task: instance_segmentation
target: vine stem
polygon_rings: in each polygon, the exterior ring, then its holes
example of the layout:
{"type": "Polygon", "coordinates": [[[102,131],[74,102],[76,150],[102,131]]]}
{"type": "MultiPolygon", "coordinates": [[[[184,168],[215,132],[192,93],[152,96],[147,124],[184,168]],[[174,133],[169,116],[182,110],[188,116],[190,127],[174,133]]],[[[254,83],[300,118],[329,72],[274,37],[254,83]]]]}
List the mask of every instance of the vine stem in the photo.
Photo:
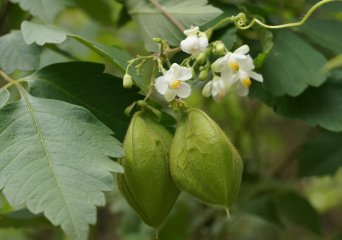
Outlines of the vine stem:
{"type": "Polygon", "coordinates": [[[240,19],[238,15],[236,16],[228,17],[223,19],[207,30],[206,33],[210,36],[212,33],[212,31],[218,28],[222,25],[231,21],[235,24],[237,28],[242,30],[246,30],[250,28],[255,24],[257,24],[265,28],[270,29],[279,29],[291,27],[297,27],[303,25],[314,12],[319,8],[324,5],[328,3],[335,2],[341,2],[342,0],[322,0],[317,3],[311,7],[301,20],[299,22],[289,23],[278,25],[269,25],[264,23],[255,17],[252,20],[249,24],[245,26],[241,26],[238,22],[240,19]]]}
{"type": "Polygon", "coordinates": [[[185,28],[184,27],[181,23],[181,22],[176,19],[175,17],[165,10],[165,8],[157,1],[159,0],[149,0],[149,2],[153,5],[171,22],[182,32],[184,32],[185,28]]]}
{"type": "Polygon", "coordinates": [[[328,3],[333,2],[342,1],[340,0],[323,0],[313,5],[305,15],[299,22],[283,24],[279,25],[269,25],[265,24],[259,20],[260,19],[254,18],[247,26],[243,26],[239,27],[240,29],[244,30],[249,28],[253,26],[255,23],[258,24],[263,27],[270,29],[278,29],[292,27],[297,27],[303,25],[314,12],[319,8],[324,5],[328,3]]]}

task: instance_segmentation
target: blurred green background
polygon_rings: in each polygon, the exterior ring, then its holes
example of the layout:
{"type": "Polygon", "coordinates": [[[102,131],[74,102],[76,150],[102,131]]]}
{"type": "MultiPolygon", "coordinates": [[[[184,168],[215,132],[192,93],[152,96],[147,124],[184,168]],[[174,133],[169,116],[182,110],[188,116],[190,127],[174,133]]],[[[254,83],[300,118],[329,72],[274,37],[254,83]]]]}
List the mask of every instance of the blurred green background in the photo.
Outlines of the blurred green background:
{"type": "MultiPolygon", "coordinates": [[[[187,102],[193,106],[204,109],[224,130],[232,140],[240,152],[245,162],[245,170],[239,199],[232,209],[232,217],[228,220],[224,211],[207,206],[182,192],[168,220],[160,233],[160,240],[260,240],[295,239],[311,240],[320,239],[342,240],[342,169],[338,170],[342,160],[342,135],[328,132],[317,127],[311,127],[300,121],[288,119],[278,115],[270,108],[255,98],[242,98],[231,94],[219,103],[202,97],[198,88],[187,102]]],[[[133,55],[141,55],[146,54],[143,49],[143,43],[135,24],[130,18],[121,2],[110,0],[64,0],[67,8],[58,14],[55,24],[63,28],[97,42],[126,49],[133,55]]],[[[92,227],[90,239],[99,240],[148,240],[154,238],[154,230],[146,226],[128,205],[117,190],[107,194],[107,206],[98,210],[98,223],[92,227]]],[[[49,239],[54,240],[65,239],[61,231],[53,227],[40,216],[33,216],[25,210],[16,211],[7,204],[5,199],[0,193],[0,240],[24,240],[28,239],[41,240],[49,239]]],[[[267,0],[263,1],[253,0],[214,0],[209,1],[227,13],[236,12],[239,6],[262,15],[265,11],[273,23],[284,23],[300,18],[315,1],[293,0],[267,0]]],[[[41,67],[58,62],[79,60],[105,63],[107,72],[120,76],[119,72],[95,53],[70,38],[57,48],[45,48],[40,61],[41,67]]],[[[0,0],[0,35],[4,35],[12,29],[19,29],[21,21],[32,18],[17,5],[5,0],[0,0]]],[[[342,6],[335,4],[324,6],[314,17],[329,18],[342,21],[342,6]]],[[[247,37],[239,33],[232,38],[238,38],[234,44],[228,36],[217,34],[213,36],[233,46],[242,42],[247,37]]],[[[256,52],[260,46],[250,47],[256,52]]],[[[342,31],[340,35],[342,42],[342,31]]]]}

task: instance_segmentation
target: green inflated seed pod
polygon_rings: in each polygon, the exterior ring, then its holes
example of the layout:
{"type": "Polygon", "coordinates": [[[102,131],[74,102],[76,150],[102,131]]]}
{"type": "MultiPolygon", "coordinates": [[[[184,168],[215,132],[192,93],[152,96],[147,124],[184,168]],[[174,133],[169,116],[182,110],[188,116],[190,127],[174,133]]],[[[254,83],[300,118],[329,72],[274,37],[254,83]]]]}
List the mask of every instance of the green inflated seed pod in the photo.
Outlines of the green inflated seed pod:
{"type": "Polygon", "coordinates": [[[194,196],[200,200],[212,205],[222,206],[228,210],[237,197],[242,175],[243,163],[239,154],[229,139],[216,123],[205,113],[198,109],[191,108],[185,111],[184,115],[177,127],[170,152],[171,172],[174,181],[178,188],[194,196]]]}
{"type": "Polygon", "coordinates": [[[124,174],[118,175],[118,185],[120,190],[125,197],[129,204],[133,207],[143,220],[147,224],[157,229],[163,224],[171,210],[179,194],[179,191],[174,184],[170,175],[169,162],[169,151],[172,140],[172,135],[159,123],[154,115],[147,111],[141,111],[134,114],[124,141],[123,146],[125,153],[125,157],[119,160],[125,170],[124,174]]]}

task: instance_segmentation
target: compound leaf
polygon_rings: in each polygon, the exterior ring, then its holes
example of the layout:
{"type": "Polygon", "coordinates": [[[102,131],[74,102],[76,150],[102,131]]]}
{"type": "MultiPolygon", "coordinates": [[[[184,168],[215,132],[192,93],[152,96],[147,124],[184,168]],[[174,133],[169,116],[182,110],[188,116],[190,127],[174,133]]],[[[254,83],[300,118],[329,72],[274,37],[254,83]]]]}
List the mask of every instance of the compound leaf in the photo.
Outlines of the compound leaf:
{"type": "Polygon", "coordinates": [[[39,65],[39,56],[41,52],[41,48],[34,44],[28,45],[26,44],[20,31],[12,31],[12,32],[0,37],[0,68],[5,72],[9,74],[13,73],[15,70],[30,71],[35,70],[39,65]]]}
{"type": "Polygon", "coordinates": [[[328,78],[321,70],[326,63],[326,60],[324,56],[299,37],[289,31],[281,31],[276,37],[273,48],[268,55],[262,69],[262,71],[264,78],[264,87],[275,96],[282,96],[286,95],[293,96],[299,96],[308,86],[320,86],[328,78]]]}
{"type": "MultiPolygon", "coordinates": [[[[174,46],[179,45],[179,43],[185,36],[177,27],[166,18],[162,12],[148,1],[134,0],[127,0],[126,2],[129,12],[141,31],[144,40],[145,46],[148,51],[154,51],[158,50],[158,46],[152,41],[153,38],[158,37],[167,40],[170,45],[174,46]]],[[[178,20],[185,28],[190,28],[191,25],[200,26],[208,22],[221,14],[221,10],[210,5],[207,5],[208,1],[206,0],[163,0],[159,2],[163,9],[178,20]]]]}
{"type": "Polygon", "coordinates": [[[329,132],[325,132],[310,140],[303,146],[298,163],[299,167],[299,176],[304,177],[308,176],[312,176],[333,175],[342,165],[342,150],[341,146],[342,140],[342,134],[333,133],[329,132]]]}
{"type": "Polygon", "coordinates": [[[124,113],[125,108],[129,106],[132,102],[138,100],[142,96],[138,95],[138,89],[124,89],[122,85],[122,80],[109,74],[103,73],[104,69],[104,65],[95,63],[83,62],[71,62],[67,63],[59,63],[48,66],[31,75],[28,79],[31,88],[30,93],[37,97],[49,98],[66,101],[78,105],[82,106],[88,109],[100,120],[113,130],[119,140],[122,140],[128,127],[129,119],[124,113]]]}
{"type": "Polygon", "coordinates": [[[73,240],[87,240],[89,225],[96,223],[96,206],[104,205],[105,201],[103,191],[108,191],[112,189],[113,179],[111,172],[123,172],[122,166],[109,158],[122,156],[122,149],[120,143],[112,136],[113,132],[98,120],[85,108],[57,100],[37,98],[29,95],[20,85],[21,100],[7,104],[0,109],[1,120],[0,125],[0,181],[0,187],[10,204],[14,206],[25,204],[29,210],[35,214],[43,213],[54,225],[59,225],[73,240]]]}
{"type": "Polygon", "coordinates": [[[24,40],[25,40],[26,44],[30,44],[35,43],[41,46],[47,43],[52,43],[56,44],[61,43],[65,41],[67,37],[66,33],[60,29],[54,26],[50,25],[44,25],[26,21],[25,21],[21,23],[21,28],[24,40]]]}
{"type": "Polygon", "coordinates": [[[22,9],[29,12],[33,15],[38,17],[49,22],[50,22],[55,18],[57,14],[65,8],[66,2],[65,0],[57,0],[59,1],[53,0],[9,0],[14,3],[18,3],[22,9]]]}

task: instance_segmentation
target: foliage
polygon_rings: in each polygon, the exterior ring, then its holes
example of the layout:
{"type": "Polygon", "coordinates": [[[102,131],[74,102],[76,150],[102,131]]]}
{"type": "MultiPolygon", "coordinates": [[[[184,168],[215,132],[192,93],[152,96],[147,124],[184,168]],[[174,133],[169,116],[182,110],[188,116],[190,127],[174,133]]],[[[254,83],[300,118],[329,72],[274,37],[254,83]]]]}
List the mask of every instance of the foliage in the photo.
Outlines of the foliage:
{"type": "MultiPolygon", "coordinates": [[[[152,239],[155,233],[143,223],[118,192],[112,174],[123,174],[124,170],[117,160],[125,155],[122,145],[132,114],[146,107],[170,133],[174,134],[189,106],[201,108],[220,125],[237,149],[244,161],[243,179],[238,200],[230,208],[232,216],[228,221],[224,212],[207,206],[185,193],[181,194],[165,224],[158,231],[161,240],[284,239],[337,239],[342,234],[339,228],[341,209],[342,165],[341,138],[342,124],[341,19],[342,3],[337,0],[324,0],[317,3],[293,0],[280,2],[243,0],[230,1],[218,0],[115,0],[0,0],[0,239],[66,239],[75,240],[98,239],[152,239]],[[219,82],[224,78],[228,68],[235,69],[234,82],[228,87],[220,88],[219,82]],[[184,92],[171,91],[184,84],[191,87],[191,96],[183,101],[176,96],[186,96],[184,92]],[[244,85],[248,98],[235,96],[244,85]],[[248,65],[234,65],[240,58],[249,60],[248,65]],[[225,60],[227,52],[237,54],[225,60]],[[212,96],[214,100],[202,97],[200,88],[204,96],[212,96]],[[177,69],[183,73],[178,76],[173,69],[177,69]],[[167,76],[178,77],[169,82],[167,76]],[[166,98],[168,90],[175,94],[166,98]],[[248,78],[241,77],[241,70],[248,78]]],[[[198,131],[191,132],[206,147],[214,135],[201,136],[201,123],[198,131]]],[[[153,182],[158,181],[156,175],[144,174],[152,183],[147,189],[153,189],[153,182]]],[[[220,169],[209,177],[215,181],[225,169],[220,169]]],[[[155,147],[138,144],[141,151],[155,147]]],[[[192,156],[194,149],[180,149],[192,156]]],[[[200,155],[210,151],[201,146],[200,155]]],[[[206,181],[206,174],[200,174],[199,179],[206,181]]],[[[200,169],[209,168],[206,162],[200,169]]]]}

